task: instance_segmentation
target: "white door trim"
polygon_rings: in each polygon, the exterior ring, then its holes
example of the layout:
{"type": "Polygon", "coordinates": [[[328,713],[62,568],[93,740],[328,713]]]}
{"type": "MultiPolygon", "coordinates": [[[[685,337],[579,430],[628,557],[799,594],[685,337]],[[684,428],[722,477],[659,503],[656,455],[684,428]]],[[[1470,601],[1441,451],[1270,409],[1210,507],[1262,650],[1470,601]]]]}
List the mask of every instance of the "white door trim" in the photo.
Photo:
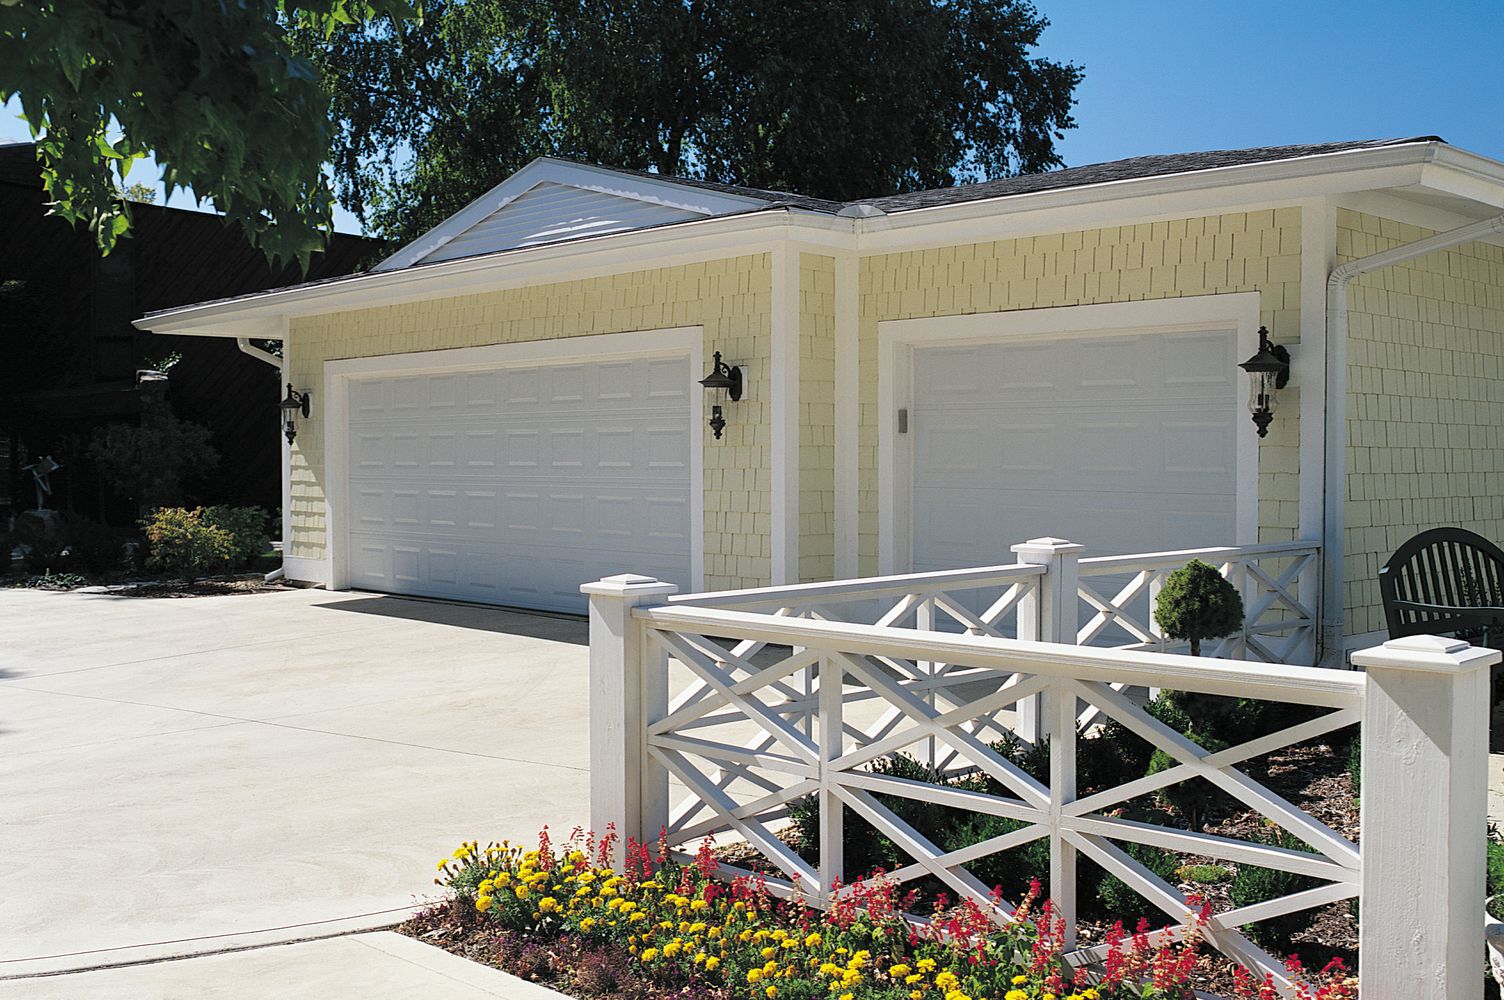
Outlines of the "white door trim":
{"type": "MultiPolygon", "coordinates": [[[[879,573],[885,575],[912,571],[912,434],[898,434],[898,410],[913,407],[912,365],[914,348],[1016,339],[1038,339],[1219,329],[1235,331],[1240,355],[1257,351],[1260,301],[1259,293],[1249,292],[1167,299],[883,321],[878,324],[878,427],[879,573]]],[[[1253,544],[1258,538],[1258,437],[1246,410],[1246,393],[1241,391],[1228,403],[1239,412],[1236,464],[1236,544],[1253,544]]]]}
{"type": "MultiPolygon", "coordinates": [[[[690,373],[704,370],[704,335],[702,326],[670,328],[334,360],[324,362],[323,373],[326,494],[325,525],[331,589],[349,589],[349,550],[345,517],[348,507],[348,433],[349,387],[352,380],[378,377],[512,367],[537,367],[574,361],[606,361],[628,358],[688,356],[690,373]]],[[[704,392],[690,391],[690,433],[691,587],[696,591],[704,590],[704,392]]]]}

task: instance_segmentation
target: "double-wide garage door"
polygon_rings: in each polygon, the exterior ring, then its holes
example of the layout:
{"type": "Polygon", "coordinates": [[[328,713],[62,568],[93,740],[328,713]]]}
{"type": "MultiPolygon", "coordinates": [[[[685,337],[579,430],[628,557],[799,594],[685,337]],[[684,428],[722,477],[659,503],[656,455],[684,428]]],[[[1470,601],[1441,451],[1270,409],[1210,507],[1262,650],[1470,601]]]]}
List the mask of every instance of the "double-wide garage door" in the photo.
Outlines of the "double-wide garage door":
{"type": "Polygon", "coordinates": [[[355,588],[565,611],[583,611],[580,583],[625,571],[650,575],[690,588],[691,502],[689,358],[645,358],[351,380],[349,388],[349,582],[355,588]]]}
{"type": "Polygon", "coordinates": [[[1009,545],[1046,534],[1084,544],[1093,555],[1233,544],[1236,538],[1238,432],[1248,413],[1240,410],[1236,335],[1229,330],[1077,337],[916,348],[913,355],[912,484],[913,561],[916,572],[1012,561],[1009,545]]]}

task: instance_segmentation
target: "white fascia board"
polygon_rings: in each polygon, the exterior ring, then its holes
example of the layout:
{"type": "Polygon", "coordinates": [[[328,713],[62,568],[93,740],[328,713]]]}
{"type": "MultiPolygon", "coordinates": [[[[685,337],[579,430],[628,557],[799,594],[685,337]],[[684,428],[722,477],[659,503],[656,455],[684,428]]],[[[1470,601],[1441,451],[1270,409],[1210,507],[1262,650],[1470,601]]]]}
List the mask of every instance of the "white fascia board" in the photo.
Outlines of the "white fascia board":
{"type": "Polygon", "coordinates": [[[767,205],[764,200],[705,189],[664,179],[628,174],[601,167],[540,156],[447,219],[376,265],[373,271],[386,271],[407,267],[418,262],[540,184],[553,183],[713,216],[743,212],[767,205]]]}
{"type": "Polygon", "coordinates": [[[1141,222],[1297,202],[1314,197],[1419,184],[1431,150],[1427,145],[1362,151],[1127,180],[913,210],[861,220],[859,227],[862,253],[874,253],[1046,232],[1060,232],[1120,224],[1129,219],[1141,222]]]}
{"type": "Polygon", "coordinates": [[[389,271],[372,271],[325,283],[274,290],[252,296],[156,311],[134,321],[137,328],[163,334],[280,339],[281,319],[566,281],[763,252],[794,238],[829,248],[824,252],[855,249],[852,220],[795,209],[780,209],[704,219],[641,230],[608,234],[389,271]]]}

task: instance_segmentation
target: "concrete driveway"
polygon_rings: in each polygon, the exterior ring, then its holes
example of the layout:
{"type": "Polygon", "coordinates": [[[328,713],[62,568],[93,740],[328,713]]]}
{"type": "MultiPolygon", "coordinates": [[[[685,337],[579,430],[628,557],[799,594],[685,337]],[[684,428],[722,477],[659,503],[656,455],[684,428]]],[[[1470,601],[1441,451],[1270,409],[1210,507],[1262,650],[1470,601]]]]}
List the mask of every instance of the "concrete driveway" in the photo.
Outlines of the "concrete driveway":
{"type": "Polygon", "coordinates": [[[462,838],[529,837],[545,822],[562,831],[587,818],[587,654],[584,622],[378,596],[301,591],[184,600],[0,591],[0,954],[0,977],[94,967],[332,934],[394,923],[431,883],[435,861],[462,838]]]}

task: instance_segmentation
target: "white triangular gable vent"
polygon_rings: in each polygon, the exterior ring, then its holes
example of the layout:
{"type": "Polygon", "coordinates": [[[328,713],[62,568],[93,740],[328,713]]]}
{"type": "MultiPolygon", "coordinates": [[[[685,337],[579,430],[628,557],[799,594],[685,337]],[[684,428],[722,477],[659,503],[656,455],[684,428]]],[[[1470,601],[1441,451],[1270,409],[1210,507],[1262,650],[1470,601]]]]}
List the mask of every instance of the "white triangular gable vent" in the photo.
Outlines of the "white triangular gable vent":
{"type": "Polygon", "coordinates": [[[536,160],[438,226],[376,266],[375,270],[391,270],[422,262],[434,262],[746,211],[767,203],[757,198],[710,190],[671,180],[544,158],[536,160]]]}

